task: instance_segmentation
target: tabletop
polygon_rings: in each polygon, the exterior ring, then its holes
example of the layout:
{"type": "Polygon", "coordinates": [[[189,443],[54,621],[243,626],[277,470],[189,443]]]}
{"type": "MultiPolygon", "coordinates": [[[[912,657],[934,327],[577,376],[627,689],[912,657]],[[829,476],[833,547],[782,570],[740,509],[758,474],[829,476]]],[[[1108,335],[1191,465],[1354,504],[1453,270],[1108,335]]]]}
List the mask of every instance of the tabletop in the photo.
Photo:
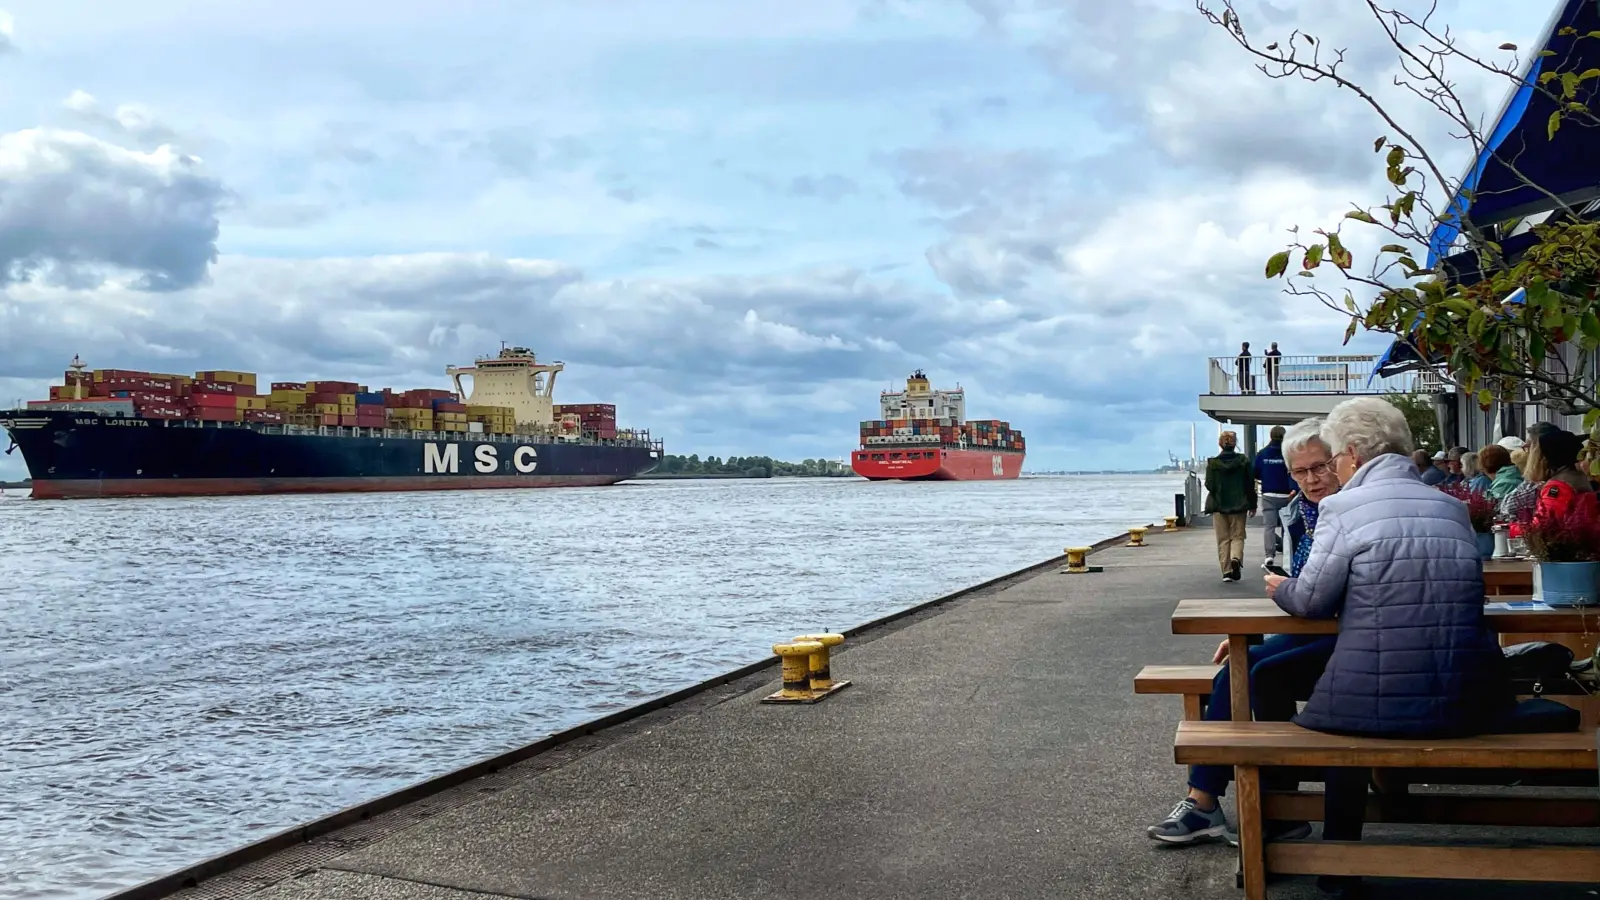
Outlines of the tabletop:
{"type": "MultiPolygon", "coordinates": [[[[1338,631],[1337,619],[1308,619],[1292,616],[1280,609],[1269,597],[1250,598],[1196,599],[1180,600],[1172,615],[1172,632],[1177,634],[1231,635],[1238,634],[1332,634],[1338,631]]],[[[1600,608],[1497,608],[1499,603],[1514,598],[1494,598],[1485,608],[1485,615],[1490,627],[1499,632],[1578,633],[1600,633],[1600,608]]]]}

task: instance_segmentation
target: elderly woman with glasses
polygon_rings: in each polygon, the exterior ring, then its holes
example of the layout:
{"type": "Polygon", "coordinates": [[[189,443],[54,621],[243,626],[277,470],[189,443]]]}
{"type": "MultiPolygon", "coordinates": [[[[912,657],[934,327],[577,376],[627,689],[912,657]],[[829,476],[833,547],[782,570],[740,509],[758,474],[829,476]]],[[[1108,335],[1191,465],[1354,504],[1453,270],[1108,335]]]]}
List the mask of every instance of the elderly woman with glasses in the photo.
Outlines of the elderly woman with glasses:
{"type": "MultiPolygon", "coordinates": [[[[1287,721],[1295,715],[1297,701],[1308,699],[1336,642],[1329,636],[1273,635],[1249,650],[1251,699],[1255,719],[1266,721],[1287,721]]],[[[1321,419],[1309,419],[1295,425],[1284,436],[1282,450],[1287,471],[1298,487],[1280,513],[1291,575],[1299,573],[1310,556],[1317,527],[1319,503],[1340,489],[1329,448],[1320,437],[1321,419]]],[[[1195,766],[1190,768],[1188,793],[1166,819],[1147,828],[1149,838],[1168,844],[1185,844],[1226,837],[1228,828],[1219,801],[1233,775],[1231,766],[1195,766]]],[[[1229,671],[1225,665],[1215,677],[1205,719],[1219,721],[1231,719],[1229,671]]],[[[1311,828],[1306,822],[1268,822],[1268,837],[1279,840],[1306,836],[1311,828]]],[[[1225,639],[1218,647],[1212,662],[1221,663],[1227,658],[1228,643],[1225,639]]],[[[1272,784],[1279,789],[1294,789],[1295,785],[1275,777],[1272,784]]]]}
{"type": "MultiPolygon", "coordinates": [[[[1307,728],[1330,733],[1420,739],[1470,735],[1495,730],[1516,705],[1500,648],[1485,619],[1481,560],[1465,503],[1424,484],[1409,458],[1414,442],[1401,411],[1378,398],[1355,398],[1334,406],[1321,430],[1342,490],[1319,505],[1317,535],[1306,563],[1296,577],[1267,576],[1267,592],[1283,610],[1299,617],[1340,620],[1334,649],[1308,703],[1292,720],[1307,728]]],[[[1324,840],[1360,840],[1369,770],[1329,769],[1326,779],[1324,840]]]]}

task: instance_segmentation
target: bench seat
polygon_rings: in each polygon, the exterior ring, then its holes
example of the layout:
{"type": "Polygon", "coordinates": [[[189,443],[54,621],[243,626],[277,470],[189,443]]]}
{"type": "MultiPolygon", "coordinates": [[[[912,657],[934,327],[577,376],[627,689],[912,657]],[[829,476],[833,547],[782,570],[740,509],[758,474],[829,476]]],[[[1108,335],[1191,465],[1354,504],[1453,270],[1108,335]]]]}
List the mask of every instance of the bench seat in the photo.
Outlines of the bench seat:
{"type": "MultiPolygon", "coordinates": [[[[1340,736],[1311,731],[1289,723],[1183,721],[1178,727],[1174,753],[1175,763],[1236,766],[1241,863],[1246,900],[1265,900],[1265,873],[1585,883],[1600,882],[1600,846],[1537,846],[1402,845],[1373,842],[1263,842],[1263,823],[1270,809],[1279,817],[1291,808],[1308,813],[1305,797],[1262,795],[1261,766],[1374,768],[1596,771],[1597,735],[1592,731],[1545,734],[1514,734],[1438,740],[1400,740],[1340,736]]],[[[1553,802],[1542,798],[1496,796],[1474,813],[1469,798],[1442,801],[1440,811],[1456,821],[1529,823],[1556,812],[1555,808],[1538,809],[1553,802]]],[[[1568,809],[1567,822],[1589,822],[1580,809],[1568,809]]],[[[1599,804],[1592,796],[1579,803],[1599,804]]]]}
{"type": "Polygon", "coordinates": [[[1136,694],[1154,694],[1181,695],[1183,699],[1184,719],[1192,721],[1201,719],[1212,690],[1213,681],[1220,668],[1216,665],[1150,665],[1144,667],[1134,678],[1134,689],[1136,694]]]}

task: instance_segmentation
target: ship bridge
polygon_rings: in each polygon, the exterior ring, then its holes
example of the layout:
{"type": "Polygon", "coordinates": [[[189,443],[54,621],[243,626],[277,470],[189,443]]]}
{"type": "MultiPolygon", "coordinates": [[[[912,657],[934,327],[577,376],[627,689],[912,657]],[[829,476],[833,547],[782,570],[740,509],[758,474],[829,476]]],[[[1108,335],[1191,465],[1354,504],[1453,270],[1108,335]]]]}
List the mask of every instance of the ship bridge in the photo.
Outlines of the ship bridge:
{"type": "Polygon", "coordinates": [[[466,404],[507,407],[514,409],[517,426],[550,427],[553,423],[553,389],[558,373],[564,370],[564,363],[559,361],[541,364],[531,349],[520,347],[503,348],[496,356],[479,357],[472,367],[446,367],[446,374],[451,378],[457,393],[466,404]],[[470,392],[463,382],[463,377],[471,377],[470,392]]]}

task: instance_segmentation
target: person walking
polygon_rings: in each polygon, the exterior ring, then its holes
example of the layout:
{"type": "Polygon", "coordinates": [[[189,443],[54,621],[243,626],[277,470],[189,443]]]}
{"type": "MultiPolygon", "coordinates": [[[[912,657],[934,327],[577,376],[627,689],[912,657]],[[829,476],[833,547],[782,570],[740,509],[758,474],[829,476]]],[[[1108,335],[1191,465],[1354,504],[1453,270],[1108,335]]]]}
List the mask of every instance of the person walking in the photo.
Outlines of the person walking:
{"type": "Polygon", "coordinates": [[[1279,381],[1279,369],[1282,354],[1279,350],[1277,342],[1271,342],[1269,350],[1264,353],[1264,366],[1270,394],[1280,394],[1279,381]]]}
{"type": "Polygon", "coordinates": [[[1253,378],[1251,371],[1252,358],[1249,342],[1242,342],[1241,350],[1236,359],[1236,372],[1239,390],[1241,394],[1255,394],[1253,378]]]}
{"type": "Polygon", "coordinates": [[[1250,459],[1237,451],[1237,434],[1226,430],[1219,437],[1220,453],[1207,461],[1205,485],[1207,494],[1204,512],[1212,515],[1217,545],[1218,558],[1224,581],[1237,582],[1241,578],[1247,517],[1257,504],[1257,489],[1250,459]]]}
{"type": "Polygon", "coordinates": [[[1260,514],[1263,522],[1264,570],[1275,564],[1280,540],[1280,514],[1296,490],[1296,485],[1288,470],[1284,455],[1283,442],[1286,430],[1282,425],[1271,428],[1269,444],[1257,453],[1253,466],[1255,479],[1259,482],[1260,514]]]}

